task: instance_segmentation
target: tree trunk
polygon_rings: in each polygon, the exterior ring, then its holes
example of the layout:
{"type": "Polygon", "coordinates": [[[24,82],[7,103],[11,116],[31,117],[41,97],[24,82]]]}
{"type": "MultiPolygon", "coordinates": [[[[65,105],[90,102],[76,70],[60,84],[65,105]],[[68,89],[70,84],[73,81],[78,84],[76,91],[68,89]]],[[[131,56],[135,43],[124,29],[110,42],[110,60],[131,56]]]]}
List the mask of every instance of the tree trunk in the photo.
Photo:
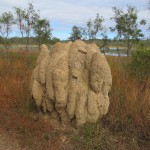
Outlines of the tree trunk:
{"type": "Polygon", "coordinates": [[[130,47],[129,38],[127,41],[127,57],[129,58],[130,47]]]}
{"type": "Polygon", "coordinates": [[[26,51],[28,51],[29,41],[29,36],[28,34],[26,41],[26,51]]]}
{"type": "Polygon", "coordinates": [[[41,49],[41,43],[39,41],[38,45],[39,47],[39,52],[41,49]]]}
{"type": "MultiPolygon", "coordinates": [[[[39,51],[41,50],[41,46],[40,48],[41,44],[41,37],[39,35],[38,39],[38,43],[39,51]]],[[[42,42],[42,44],[43,44],[43,43],[42,42]]]]}
{"type": "Polygon", "coordinates": [[[117,46],[118,57],[117,61],[118,63],[116,64],[119,64],[120,60],[120,53],[118,45],[117,46]]]}
{"type": "Polygon", "coordinates": [[[118,57],[120,57],[120,53],[118,45],[117,44],[117,49],[118,57]]]}

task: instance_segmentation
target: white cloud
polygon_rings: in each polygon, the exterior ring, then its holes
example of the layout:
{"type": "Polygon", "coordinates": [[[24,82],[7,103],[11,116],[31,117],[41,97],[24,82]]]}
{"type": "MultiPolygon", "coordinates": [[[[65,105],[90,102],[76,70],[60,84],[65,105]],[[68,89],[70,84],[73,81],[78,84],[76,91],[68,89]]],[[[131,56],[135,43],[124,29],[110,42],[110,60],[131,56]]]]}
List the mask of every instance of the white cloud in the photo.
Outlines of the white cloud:
{"type": "MultiPolygon", "coordinates": [[[[33,0],[33,4],[36,10],[40,10],[40,13],[43,18],[46,18],[53,22],[54,29],[55,29],[60,32],[62,30],[66,30],[66,32],[70,29],[72,25],[84,25],[86,21],[90,18],[94,18],[96,14],[97,13],[98,13],[105,18],[105,25],[108,26],[112,25],[114,23],[109,19],[111,18],[113,14],[112,9],[113,6],[119,7],[123,9],[127,6],[127,4],[135,6],[139,10],[140,10],[139,14],[139,18],[142,19],[148,19],[148,11],[146,11],[148,2],[147,0],[128,0],[124,1],[118,0],[106,0],[102,1],[98,0],[79,0],[81,1],[71,0],[33,0]],[[55,22],[57,22],[57,27],[55,27],[55,22]]],[[[25,0],[1,0],[0,10],[0,14],[1,13],[5,11],[13,11],[14,6],[26,8],[27,6],[27,1],[25,0]]]]}

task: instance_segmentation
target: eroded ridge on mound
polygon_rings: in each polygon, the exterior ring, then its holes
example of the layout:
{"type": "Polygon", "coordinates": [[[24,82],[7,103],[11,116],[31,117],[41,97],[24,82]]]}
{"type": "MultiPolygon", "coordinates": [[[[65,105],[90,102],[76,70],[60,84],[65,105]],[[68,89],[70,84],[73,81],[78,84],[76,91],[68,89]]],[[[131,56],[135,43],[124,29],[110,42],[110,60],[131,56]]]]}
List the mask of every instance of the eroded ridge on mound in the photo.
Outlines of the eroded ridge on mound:
{"type": "Polygon", "coordinates": [[[32,73],[31,81],[30,86],[30,92],[31,96],[35,103],[39,111],[43,111],[44,113],[48,114],[50,118],[56,119],[66,124],[74,124],[74,122],[76,126],[81,126],[87,123],[96,123],[101,117],[107,113],[109,105],[109,99],[108,94],[111,88],[112,82],[111,70],[104,56],[100,52],[98,48],[95,44],[87,44],[81,41],[82,40],[78,40],[74,42],[62,43],[56,43],[49,53],[47,46],[42,44],[40,54],[36,62],[36,66],[32,73]]]}

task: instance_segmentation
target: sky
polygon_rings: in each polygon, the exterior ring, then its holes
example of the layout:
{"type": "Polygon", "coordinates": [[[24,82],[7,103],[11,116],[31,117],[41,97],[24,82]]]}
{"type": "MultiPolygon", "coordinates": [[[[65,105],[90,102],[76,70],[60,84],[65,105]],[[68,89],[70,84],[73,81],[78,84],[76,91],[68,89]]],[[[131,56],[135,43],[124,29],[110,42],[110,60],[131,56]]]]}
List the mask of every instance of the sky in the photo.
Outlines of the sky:
{"type": "MultiPolygon", "coordinates": [[[[101,16],[103,16],[105,20],[104,24],[107,28],[116,24],[111,20],[110,19],[113,15],[112,7],[114,7],[115,6],[124,10],[127,8],[127,5],[135,6],[139,11],[138,16],[139,16],[139,20],[144,19],[146,19],[148,24],[150,25],[150,13],[148,10],[148,0],[95,0],[35,0],[31,1],[27,0],[0,0],[0,16],[3,12],[8,11],[12,11],[14,15],[14,11],[13,7],[16,7],[27,8],[27,4],[28,2],[32,2],[34,6],[35,10],[40,10],[40,16],[49,20],[51,25],[53,37],[56,37],[61,39],[62,40],[67,39],[70,35],[72,26],[75,25],[85,27],[88,19],[94,19],[97,13],[101,16]]],[[[148,36],[147,27],[147,26],[143,27],[142,26],[142,30],[145,35],[148,36]]],[[[10,35],[14,36],[19,36],[19,32],[16,28],[15,31],[10,35]]],[[[108,36],[113,39],[114,34],[108,31],[108,36]]]]}

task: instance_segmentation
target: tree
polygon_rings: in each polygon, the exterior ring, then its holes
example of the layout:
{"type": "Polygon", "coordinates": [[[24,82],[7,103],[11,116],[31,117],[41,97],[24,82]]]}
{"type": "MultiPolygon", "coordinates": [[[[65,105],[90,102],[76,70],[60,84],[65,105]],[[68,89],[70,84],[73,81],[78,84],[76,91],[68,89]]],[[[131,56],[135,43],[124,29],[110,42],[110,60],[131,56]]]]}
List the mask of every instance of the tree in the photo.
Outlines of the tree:
{"type": "Polygon", "coordinates": [[[121,39],[125,40],[127,47],[127,55],[128,57],[131,50],[133,43],[138,42],[140,38],[141,38],[145,35],[142,34],[142,30],[138,27],[141,25],[145,25],[146,24],[145,20],[141,20],[140,22],[137,22],[138,18],[137,12],[138,14],[138,12],[136,8],[131,6],[127,6],[127,12],[125,12],[119,8],[113,7],[114,15],[112,19],[114,20],[116,24],[115,27],[111,28],[111,31],[116,31],[117,33],[116,39],[120,40],[121,39]]]}
{"type": "Polygon", "coordinates": [[[28,7],[25,11],[25,18],[24,16],[25,23],[23,27],[25,31],[26,35],[26,43],[27,41],[26,46],[26,50],[28,50],[29,41],[30,37],[31,30],[32,30],[36,22],[39,18],[39,16],[34,9],[33,5],[31,4],[33,3],[28,3],[28,7]]]}
{"type": "Polygon", "coordinates": [[[104,19],[101,15],[100,17],[99,14],[96,14],[96,18],[92,21],[91,19],[88,20],[86,24],[87,26],[86,30],[86,34],[88,37],[88,39],[96,39],[97,37],[98,36],[103,34],[101,33],[103,33],[105,29],[103,25],[104,19]]]}
{"type": "Polygon", "coordinates": [[[52,36],[52,32],[51,34],[52,29],[51,29],[49,21],[45,19],[41,19],[37,20],[37,21],[34,26],[34,31],[36,35],[38,41],[39,47],[40,50],[40,45],[43,44],[48,44],[48,43],[52,36]]]}
{"type": "Polygon", "coordinates": [[[22,39],[24,36],[24,28],[23,25],[24,27],[23,21],[24,23],[25,14],[25,10],[22,10],[22,9],[18,7],[14,7],[16,15],[16,22],[18,26],[21,33],[22,39]]]}
{"type": "Polygon", "coordinates": [[[89,19],[86,24],[87,26],[86,34],[88,37],[88,39],[92,39],[93,38],[92,34],[93,36],[93,28],[92,30],[93,24],[91,19],[89,19]]]}
{"type": "Polygon", "coordinates": [[[39,16],[38,12],[36,12],[33,5],[31,4],[33,3],[28,3],[28,7],[27,9],[23,9],[23,11],[21,8],[15,7],[15,10],[17,18],[16,18],[21,34],[23,38],[25,34],[26,40],[26,50],[28,50],[28,46],[30,42],[29,43],[30,39],[31,33],[33,30],[35,24],[39,18],[39,16]]]}
{"type": "Polygon", "coordinates": [[[103,34],[102,32],[102,46],[101,44],[100,48],[106,47],[104,48],[110,49],[108,47],[110,40],[109,40],[107,35],[105,31],[103,34]]]}
{"type": "Polygon", "coordinates": [[[71,34],[69,38],[69,39],[73,41],[80,39],[82,39],[84,35],[84,29],[82,27],[74,26],[73,25],[71,34]]]}
{"type": "Polygon", "coordinates": [[[50,44],[54,45],[55,43],[60,42],[60,39],[56,37],[53,37],[50,42],[50,44]]]}
{"type": "Polygon", "coordinates": [[[121,20],[123,11],[120,9],[115,8],[117,7],[113,7],[113,9],[114,13],[115,13],[113,18],[110,19],[113,19],[116,23],[115,27],[110,27],[110,29],[112,32],[116,31],[117,33],[116,37],[114,37],[114,42],[116,42],[117,48],[118,56],[120,56],[119,45],[120,40],[121,42],[123,35],[122,30],[122,26],[123,22],[122,24],[122,18],[121,20]]]}
{"type": "Polygon", "coordinates": [[[12,26],[14,23],[14,18],[12,13],[10,12],[4,12],[0,17],[0,32],[4,40],[5,47],[8,49],[9,45],[9,41],[8,40],[10,33],[12,30],[12,26]]]}

